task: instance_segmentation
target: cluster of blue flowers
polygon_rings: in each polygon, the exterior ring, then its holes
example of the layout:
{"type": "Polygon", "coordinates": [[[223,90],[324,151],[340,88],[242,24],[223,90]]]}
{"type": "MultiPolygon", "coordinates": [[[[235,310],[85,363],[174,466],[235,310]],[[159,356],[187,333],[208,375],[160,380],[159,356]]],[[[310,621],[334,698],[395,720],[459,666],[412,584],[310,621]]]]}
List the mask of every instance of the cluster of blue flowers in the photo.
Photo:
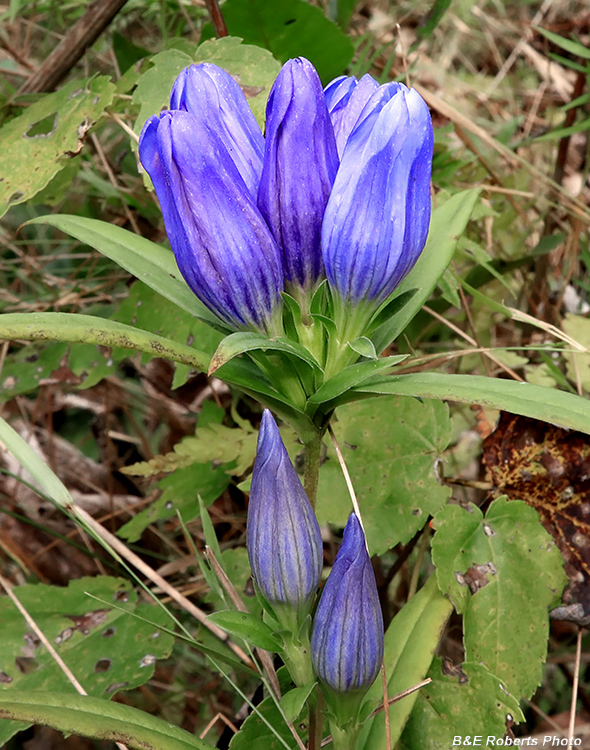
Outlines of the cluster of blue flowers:
{"type": "Polygon", "coordinates": [[[426,103],[416,91],[394,82],[379,86],[371,76],[337,78],[324,89],[311,62],[301,58],[287,61],[275,81],[268,100],[264,137],[237,82],[221,68],[207,63],[188,67],[175,81],[169,110],[147,120],[138,145],[142,163],[153,181],[163,211],[167,232],[182,275],[199,299],[231,330],[258,330],[271,335],[281,332],[282,290],[304,303],[326,277],[332,294],[344,306],[382,303],[415,263],[425,243],[430,219],[430,179],[433,143],[432,123],[426,103]]]}
{"type": "MultiPolygon", "coordinates": [[[[288,607],[299,611],[298,626],[312,608],[322,573],[322,540],[316,518],[297,474],[291,463],[272,415],[266,409],[262,420],[252,481],[248,514],[247,535],[248,553],[257,588],[273,607],[288,607]]],[[[357,517],[352,513],[345,528],[342,543],[315,612],[311,640],[311,655],[314,673],[322,683],[337,694],[355,692],[364,693],[376,678],[383,656],[383,621],[374,574],[367,549],[364,533],[357,517]]]]}

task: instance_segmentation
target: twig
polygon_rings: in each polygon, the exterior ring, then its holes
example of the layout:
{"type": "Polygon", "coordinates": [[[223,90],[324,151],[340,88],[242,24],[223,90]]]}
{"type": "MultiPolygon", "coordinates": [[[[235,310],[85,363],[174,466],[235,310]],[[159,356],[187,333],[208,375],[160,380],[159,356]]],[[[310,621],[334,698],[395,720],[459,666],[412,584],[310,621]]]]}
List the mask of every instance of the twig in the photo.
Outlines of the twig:
{"type": "Polygon", "coordinates": [[[391,732],[389,711],[385,711],[385,707],[389,706],[387,677],[386,672],[385,663],[383,659],[381,666],[383,701],[383,707],[385,724],[386,746],[387,750],[391,750],[391,732]]]}
{"type": "MultiPolygon", "coordinates": [[[[356,494],[347,467],[338,442],[331,425],[329,425],[328,430],[332,440],[346,483],[350,496],[354,511],[364,532],[364,527],[356,494]]],[[[365,537],[365,545],[366,543],[366,535],[365,537]]]]}
{"type": "Polygon", "coordinates": [[[570,714],[570,718],[568,736],[568,746],[570,747],[574,745],[573,741],[575,729],[576,709],[578,692],[582,639],[582,628],[578,626],[576,650],[576,658],[574,670],[574,676],[572,690],[572,698],[570,714]]]}
{"type": "MultiPolygon", "coordinates": [[[[205,555],[225,592],[226,592],[236,610],[246,613],[249,611],[239,596],[234,586],[221,566],[210,546],[205,546],[205,555]]],[[[277,675],[269,652],[256,647],[256,652],[261,662],[275,696],[280,700],[281,696],[281,691],[277,675]]]]}
{"type": "Polygon", "coordinates": [[[250,668],[256,670],[254,663],[246,653],[236,644],[232,642],[223,630],[208,620],[206,614],[189,600],[181,594],[161,576],[157,573],[115,536],[108,531],[83,509],[79,507],[72,507],[71,510],[77,518],[84,522],[94,533],[117,553],[166,593],[183,608],[229,647],[240,660],[250,668]]]}
{"type": "Polygon", "coordinates": [[[53,51],[23,85],[18,93],[36,93],[53,91],[87,50],[110,24],[128,0],[97,0],[88,7],[84,14],[72,27],[53,51]]]}

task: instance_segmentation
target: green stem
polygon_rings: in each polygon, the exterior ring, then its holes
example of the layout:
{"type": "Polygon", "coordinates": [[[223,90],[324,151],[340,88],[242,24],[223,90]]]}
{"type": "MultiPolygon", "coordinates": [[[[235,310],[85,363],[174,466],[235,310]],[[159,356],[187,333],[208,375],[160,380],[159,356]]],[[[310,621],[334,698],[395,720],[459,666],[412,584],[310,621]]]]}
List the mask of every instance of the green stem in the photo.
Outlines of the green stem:
{"type": "Polygon", "coordinates": [[[316,434],[308,441],[304,443],[305,449],[305,458],[304,487],[310,502],[311,506],[315,509],[317,497],[317,492],[319,477],[319,470],[322,446],[323,430],[318,430],[316,434]]]}

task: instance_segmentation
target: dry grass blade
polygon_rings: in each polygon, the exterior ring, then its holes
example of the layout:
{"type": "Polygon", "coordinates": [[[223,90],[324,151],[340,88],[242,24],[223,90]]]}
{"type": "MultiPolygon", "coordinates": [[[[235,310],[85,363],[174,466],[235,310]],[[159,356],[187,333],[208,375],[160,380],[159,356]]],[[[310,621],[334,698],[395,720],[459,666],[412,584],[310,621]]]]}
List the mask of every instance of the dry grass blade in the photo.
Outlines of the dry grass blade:
{"type": "Polygon", "coordinates": [[[140,558],[130,550],[116,537],[108,531],[89,514],[81,508],[76,507],[71,509],[79,519],[118,554],[166,593],[183,608],[229,647],[240,660],[250,668],[256,670],[256,666],[250,658],[239,646],[232,642],[222,629],[208,621],[206,613],[181,594],[161,576],[157,573],[140,558]]]}

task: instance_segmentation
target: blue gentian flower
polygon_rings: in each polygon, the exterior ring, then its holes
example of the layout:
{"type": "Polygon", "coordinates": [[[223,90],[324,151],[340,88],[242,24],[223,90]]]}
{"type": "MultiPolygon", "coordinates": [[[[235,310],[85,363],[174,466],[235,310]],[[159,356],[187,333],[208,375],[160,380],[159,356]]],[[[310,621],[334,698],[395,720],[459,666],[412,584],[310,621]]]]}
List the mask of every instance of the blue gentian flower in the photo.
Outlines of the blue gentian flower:
{"type": "Polygon", "coordinates": [[[247,524],[247,548],[254,579],[260,591],[269,602],[303,609],[310,604],[319,584],[323,559],[321,535],[316,518],[297,474],[290,460],[273,417],[269,411],[265,410],[262,418],[251,485],[247,524]]]}
{"type": "Polygon", "coordinates": [[[282,250],[285,278],[293,287],[311,288],[324,272],[321,251],[321,228],[325,210],[339,164],[334,133],[318,75],[309,61],[301,58],[287,61],[271,89],[267,107],[264,165],[258,193],[258,204],[282,250]]]}
{"type": "Polygon", "coordinates": [[[280,251],[256,204],[255,188],[261,171],[262,134],[255,136],[257,126],[243,95],[231,77],[221,70],[214,77],[210,75],[211,66],[196,66],[175,85],[172,102],[183,109],[168,111],[147,120],[140,137],[139,150],[142,163],[152,180],[162,208],[167,231],[179,268],[187,283],[201,301],[231,329],[257,329],[271,334],[279,328],[277,321],[282,301],[280,295],[284,285],[280,251]],[[198,109],[198,94],[202,94],[203,106],[198,109]]]}
{"type": "Polygon", "coordinates": [[[382,303],[415,263],[425,243],[430,219],[430,178],[433,138],[429,109],[417,92],[395,82],[379,86],[372,77],[335,79],[323,92],[316,71],[306,59],[288,60],[273,85],[267,107],[266,139],[261,133],[239,86],[229,74],[211,63],[188,67],[177,79],[171,95],[171,110],[148,120],[140,137],[139,154],[159,197],[169,238],[181,272],[192,290],[230,329],[258,329],[272,335],[280,332],[281,291],[285,288],[299,299],[309,297],[325,274],[340,307],[382,303]]]}
{"type": "Polygon", "coordinates": [[[321,595],[314,619],[311,644],[313,668],[319,679],[337,693],[347,693],[353,691],[366,691],[374,681],[382,664],[384,645],[384,632],[382,616],[374,573],[366,546],[365,536],[357,517],[352,513],[344,531],[342,543],[321,595]]]}
{"type": "Polygon", "coordinates": [[[328,87],[327,95],[342,157],[324,217],[322,232],[323,257],[329,283],[342,300],[352,305],[368,300],[378,304],[385,300],[414,265],[426,242],[430,218],[430,183],[433,143],[433,131],[429,111],[421,95],[400,83],[391,83],[375,88],[366,75],[355,87],[347,79],[328,87]]]}

